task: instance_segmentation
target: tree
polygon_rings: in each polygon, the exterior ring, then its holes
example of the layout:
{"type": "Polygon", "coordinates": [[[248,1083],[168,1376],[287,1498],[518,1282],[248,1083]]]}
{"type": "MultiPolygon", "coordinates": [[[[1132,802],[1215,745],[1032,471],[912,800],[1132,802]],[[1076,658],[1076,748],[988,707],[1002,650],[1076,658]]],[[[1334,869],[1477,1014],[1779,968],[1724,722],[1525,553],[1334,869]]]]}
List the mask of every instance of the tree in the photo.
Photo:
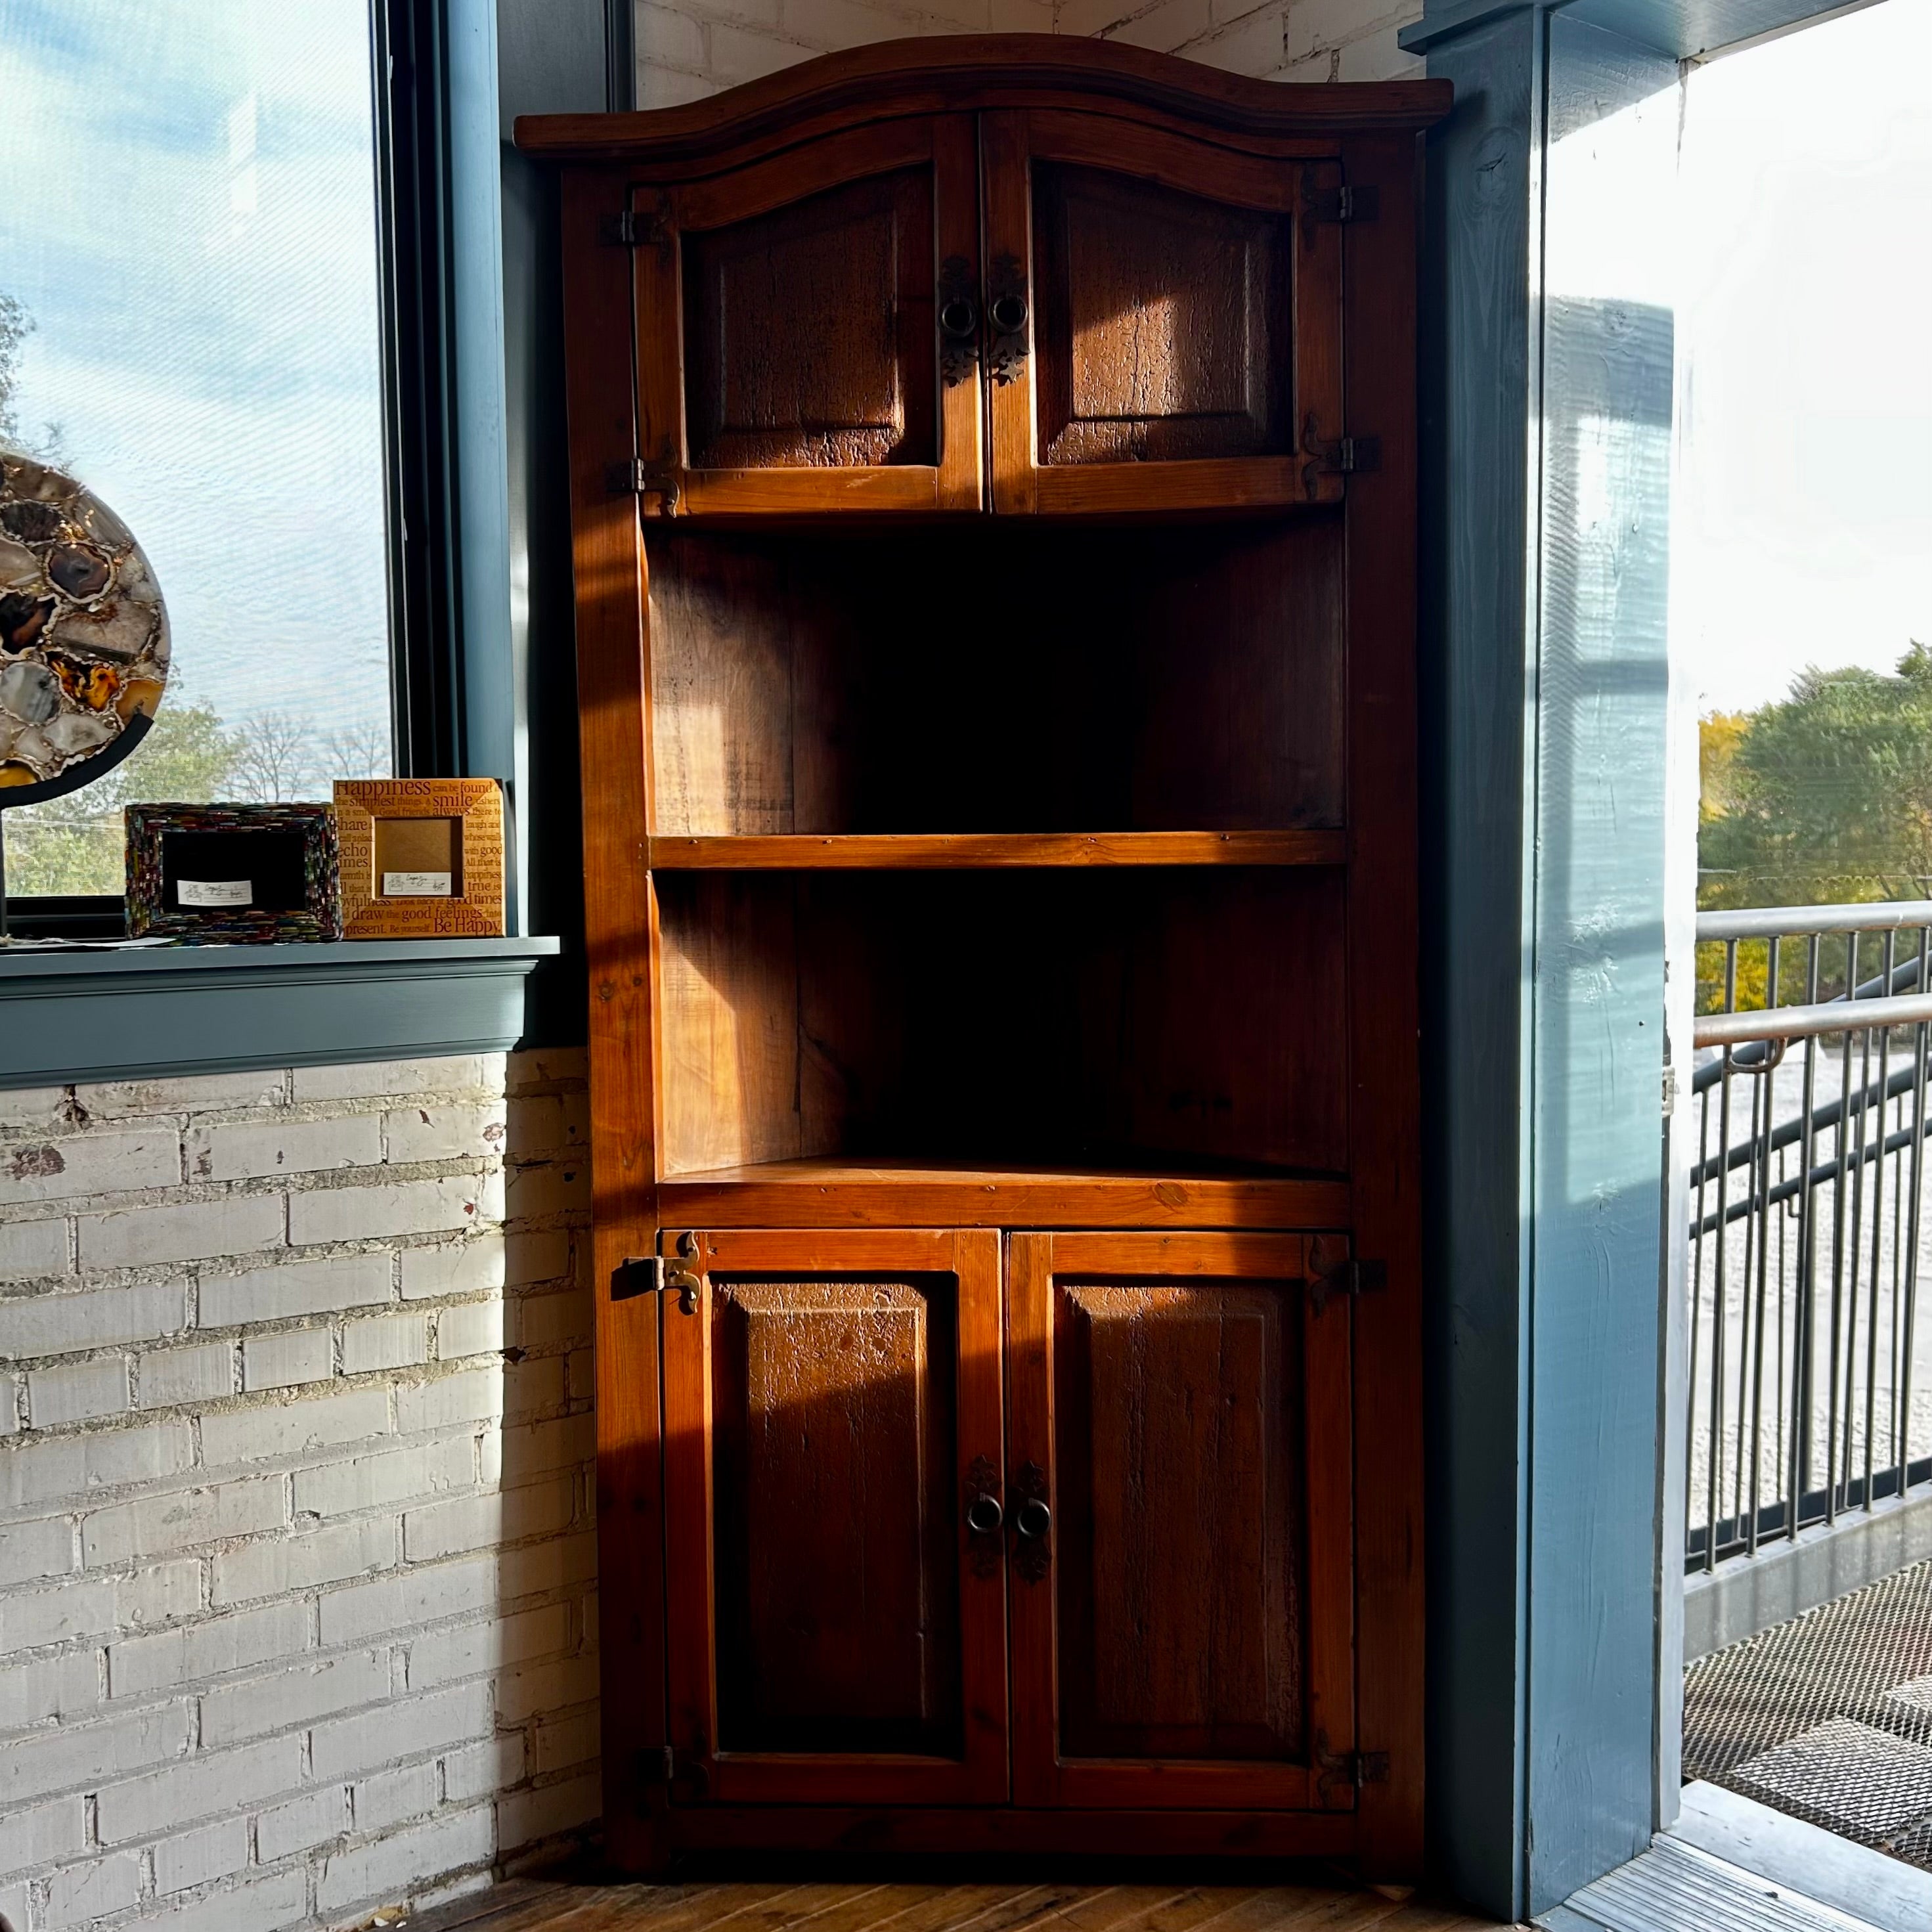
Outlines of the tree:
{"type": "Polygon", "coordinates": [[[236,734],[236,754],[232,773],[236,790],[239,796],[255,802],[280,803],[300,797],[312,746],[310,733],[304,722],[284,712],[258,713],[246,720],[236,734]]]}
{"type": "Polygon", "coordinates": [[[201,802],[222,796],[237,755],[235,740],[212,706],[182,704],[162,706],[142,742],[129,757],[88,788],[44,802],[5,811],[0,833],[4,838],[8,895],[29,896],[118,893],[125,883],[122,808],[136,800],[201,802]]]}
{"type": "Polygon", "coordinates": [[[20,365],[26,340],[38,326],[26,305],[13,296],[0,292],[0,440],[42,461],[64,469],[69,465],[61,425],[46,423],[38,440],[28,438],[19,421],[20,365]]]}

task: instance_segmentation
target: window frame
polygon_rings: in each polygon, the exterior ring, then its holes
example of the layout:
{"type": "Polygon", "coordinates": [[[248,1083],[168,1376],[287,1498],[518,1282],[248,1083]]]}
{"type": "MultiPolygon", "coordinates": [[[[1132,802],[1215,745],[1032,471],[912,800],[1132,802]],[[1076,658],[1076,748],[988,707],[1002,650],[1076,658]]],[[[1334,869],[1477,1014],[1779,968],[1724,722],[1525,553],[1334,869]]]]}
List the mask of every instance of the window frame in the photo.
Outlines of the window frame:
{"type": "MultiPolygon", "coordinates": [[[[393,772],[397,776],[464,775],[460,561],[462,518],[456,454],[456,338],[448,0],[369,0],[370,100],[376,226],[393,772]]],[[[25,896],[8,892],[4,874],[4,818],[0,818],[0,934],[98,940],[120,936],[125,927],[123,894],[25,896]]]]}

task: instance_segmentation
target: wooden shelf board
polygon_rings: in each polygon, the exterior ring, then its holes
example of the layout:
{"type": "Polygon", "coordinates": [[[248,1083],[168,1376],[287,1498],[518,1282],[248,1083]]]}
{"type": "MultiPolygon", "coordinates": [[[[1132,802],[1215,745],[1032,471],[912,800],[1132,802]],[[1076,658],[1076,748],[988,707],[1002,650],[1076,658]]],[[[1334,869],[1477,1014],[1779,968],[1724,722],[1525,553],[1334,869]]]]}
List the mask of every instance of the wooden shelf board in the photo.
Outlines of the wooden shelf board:
{"type": "Polygon", "coordinates": [[[647,842],[650,865],[658,869],[954,868],[1012,867],[1232,866],[1337,866],[1347,862],[1347,834],[1338,829],[991,834],[899,834],[652,836],[647,842]]]}
{"type": "Polygon", "coordinates": [[[1207,1174],[1182,1172],[1046,1166],[976,1168],[931,1161],[875,1164],[818,1158],[676,1174],[658,1183],[660,1221],[664,1225],[728,1227],[878,1226],[1346,1228],[1351,1222],[1350,1187],[1345,1180],[1232,1172],[1207,1174]]]}

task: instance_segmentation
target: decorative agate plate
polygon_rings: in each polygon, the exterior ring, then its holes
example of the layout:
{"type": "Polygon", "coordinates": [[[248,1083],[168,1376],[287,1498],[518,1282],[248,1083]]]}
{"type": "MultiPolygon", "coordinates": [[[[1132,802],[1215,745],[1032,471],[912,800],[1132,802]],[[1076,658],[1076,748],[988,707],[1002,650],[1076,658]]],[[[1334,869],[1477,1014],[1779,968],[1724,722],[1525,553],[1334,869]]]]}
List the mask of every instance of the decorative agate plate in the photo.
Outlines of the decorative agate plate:
{"type": "Polygon", "coordinates": [[[97,779],[134,749],[146,731],[162,698],[170,661],[169,632],[160,593],[147,560],[129,532],[106,506],[69,476],[0,445],[0,805],[17,806],[66,794],[97,779]]]}

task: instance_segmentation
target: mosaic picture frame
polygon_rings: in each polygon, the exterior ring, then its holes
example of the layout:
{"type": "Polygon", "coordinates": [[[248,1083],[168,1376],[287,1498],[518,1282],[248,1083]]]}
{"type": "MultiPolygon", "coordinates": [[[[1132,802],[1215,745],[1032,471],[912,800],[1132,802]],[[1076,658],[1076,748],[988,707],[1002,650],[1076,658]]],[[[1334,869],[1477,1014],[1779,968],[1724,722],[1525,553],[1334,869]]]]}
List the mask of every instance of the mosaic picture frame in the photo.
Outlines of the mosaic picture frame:
{"type": "Polygon", "coordinates": [[[352,940],[505,936],[506,932],[504,808],[501,785],[494,778],[405,778],[385,780],[338,780],[333,788],[339,833],[344,938],[352,940]]]}
{"type": "Polygon", "coordinates": [[[133,804],[125,808],[128,922],[130,936],[213,944],[327,941],[342,936],[337,824],[332,807],[323,803],[187,805],[170,802],[133,804]]]}

